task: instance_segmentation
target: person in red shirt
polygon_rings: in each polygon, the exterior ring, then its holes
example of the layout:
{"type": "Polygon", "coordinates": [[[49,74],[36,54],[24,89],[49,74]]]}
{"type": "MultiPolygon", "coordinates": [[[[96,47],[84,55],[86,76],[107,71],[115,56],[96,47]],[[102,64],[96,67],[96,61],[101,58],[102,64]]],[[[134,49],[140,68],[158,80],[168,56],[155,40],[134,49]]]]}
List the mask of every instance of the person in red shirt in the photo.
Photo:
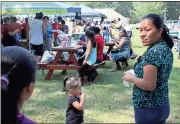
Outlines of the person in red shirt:
{"type": "MultiPolygon", "coordinates": [[[[58,23],[58,19],[56,17],[54,20],[54,23],[52,24],[53,30],[60,30],[61,28],[61,24],[58,23]]],[[[60,34],[58,32],[54,32],[54,37],[55,43],[54,41],[54,46],[57,46],[57,36],[60,34]]]]}
{"type": "Polygon", "coordinates": [[[22,25],[22,32],[21,37],[22,39],[26,39],[27,37],[27,30],[28,22],[28,18],[25,18],[25,21],[22,25]]]}
{"type": "Polygon", "coordinates": [[[103,51],[105,44],[103,37],[100,35],[100,28],[98,27],[91,27],[93,28],[89,28],[93,30],[95,34],[95,38],[97,46],[97,59],[96,63],[101,63],[103,60],[103,51]]]}
{"type": "Polygon", "coordinates": [[[16,45],[16,44],[15,40],[13,36],[17,33],[17,30],[10,31],[10,29],[9,31],[10,27],[11,23],[10,25],[11,22],[9,17],[5,17],[4,19],[4,23],[1,28],[3,37],[1,40],[2,43],[4,47],[8,46],[12,46],[16,45]]]}

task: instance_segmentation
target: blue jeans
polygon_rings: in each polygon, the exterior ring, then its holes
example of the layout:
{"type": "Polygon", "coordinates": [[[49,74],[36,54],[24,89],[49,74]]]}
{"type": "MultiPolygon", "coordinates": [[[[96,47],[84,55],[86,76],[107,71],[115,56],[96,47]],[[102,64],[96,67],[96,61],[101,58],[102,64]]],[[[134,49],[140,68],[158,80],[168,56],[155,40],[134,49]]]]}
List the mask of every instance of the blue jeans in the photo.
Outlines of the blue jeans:
{"type": "Polygon", "coordinates": [[[137,108],[134,109],[135,119],[136,124],[165,124],[166,122],[166,120],[169,116],[170,110],[170,106],[169,102],[167,103],[166,103],[160,106],[152,108],[139,108],[135,109],[137,108]]]}

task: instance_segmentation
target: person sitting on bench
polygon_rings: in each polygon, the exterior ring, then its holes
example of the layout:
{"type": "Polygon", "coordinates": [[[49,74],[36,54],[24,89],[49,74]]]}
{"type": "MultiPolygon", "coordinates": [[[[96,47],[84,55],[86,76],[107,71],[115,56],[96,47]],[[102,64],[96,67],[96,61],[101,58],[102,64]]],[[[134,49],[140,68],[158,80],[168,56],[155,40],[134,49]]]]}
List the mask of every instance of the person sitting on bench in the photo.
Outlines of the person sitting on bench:
{"type": "Polygon", "coordinates": [[[86,72],[89,68],[90,67],[94,65],[92,64],[95,64],[97,56],[97,49],[96,51],[97,47],[96,49],[95,35],[93,31],[92,30],[88,30],[85,34],[85,39],[87,43],[87,48],[85,58],[82,65],[79,69],[79,76],[81,79],[81,80],[83,84],[83,79],[85,74],[85,70],[86,72]]]}
{"type": "Polygon", "coordinates": [[[111,41],[115,42],[116,49],[111,50],[110,56],[110,60],[112,64],[112,70],[110,71],[114,71],[113,72],[117,70],[116,67],[116,61],[120,60],[121,59],[128,59],[130,56],[130,42],[128,38],[127,33],[125,29],[120,29],[119,32],[119,39],[117,40],[115,39],[111,41]]]}

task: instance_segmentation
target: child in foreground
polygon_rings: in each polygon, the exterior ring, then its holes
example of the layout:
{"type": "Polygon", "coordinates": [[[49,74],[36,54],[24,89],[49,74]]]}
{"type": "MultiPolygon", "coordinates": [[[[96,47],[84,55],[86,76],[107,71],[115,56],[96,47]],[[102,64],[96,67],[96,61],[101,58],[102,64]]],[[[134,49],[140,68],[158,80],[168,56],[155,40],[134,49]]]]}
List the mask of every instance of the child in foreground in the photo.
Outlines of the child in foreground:
{"type": "Polygon", "coordinates": [[[84,114],[83,107],[85,100],[85,96],[86,96],[84,92],[81,91],[81,82],[79,78],[75,77],[70,77],[72,78],[66,77],[65,76],[64,83],[63,81],[64,85],[63,91],[67,91],[66,92],[68,95],[68,108],[66,112],[66,124],[80,124],[84,122],[83,117],[84,119],[84,114]]]}

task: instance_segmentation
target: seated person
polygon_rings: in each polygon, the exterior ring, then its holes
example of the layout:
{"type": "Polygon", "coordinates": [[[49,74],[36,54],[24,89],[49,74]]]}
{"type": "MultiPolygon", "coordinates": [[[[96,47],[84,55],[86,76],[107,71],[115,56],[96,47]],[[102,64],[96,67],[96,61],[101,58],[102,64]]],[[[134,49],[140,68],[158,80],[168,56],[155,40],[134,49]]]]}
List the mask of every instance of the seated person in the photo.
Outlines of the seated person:
{"type": "Polygon", "coordinates": [[[79,69],[79,77],[81,78],[82,84],[83,82],[83,78],[85,74],[85,73],[88,69],[90,67],[94,64],[95,64],[97,57],[97,51],[95,39],[95,35],[93,31],[92,30],[88,30],[85,34],[86,38],[85,37],[87,45],[86,55],[85,53],[85,58],[82,65],[79,69]]]}
{"type": "Polygon", "coordinates": [[[116,71],[116,61],[120,59],[124,58],[126,59],[130,57],[130,42],[127,36],[127,33],[125,29],[121,28],[119,31],[119,39],[115,41],[113,42],[115,42],[115,46],[117,47],[114,52],[114,48],[112,52],[111,50],[110,59],[110,60],[112,64],[112,71],[116,71]]]}
{"type": "MultiPolygon", "coordinates": [[[[94,31],[95,35],[95,39],[97,46],[97,58],[96,63],[101,63],[103,60],[103,51],[105,44],[104,40],[100,34],[100,30],[99,27],[91,27],[90,30],[94,31]]],[[[86,57],[84,56],[83,58],[79,60],[79,64],[81,65],[83,61],[83,59],[86,57]]]]}
{"type": "Polygon", "coordinates": [[[97,58],[96,63],[101,63],[103,60],[103,51],[105,44],[105,42],[102,36],[100,35],[100,31],[99,27],[94,27],[95,38],[97,46],[97,58]]]}

